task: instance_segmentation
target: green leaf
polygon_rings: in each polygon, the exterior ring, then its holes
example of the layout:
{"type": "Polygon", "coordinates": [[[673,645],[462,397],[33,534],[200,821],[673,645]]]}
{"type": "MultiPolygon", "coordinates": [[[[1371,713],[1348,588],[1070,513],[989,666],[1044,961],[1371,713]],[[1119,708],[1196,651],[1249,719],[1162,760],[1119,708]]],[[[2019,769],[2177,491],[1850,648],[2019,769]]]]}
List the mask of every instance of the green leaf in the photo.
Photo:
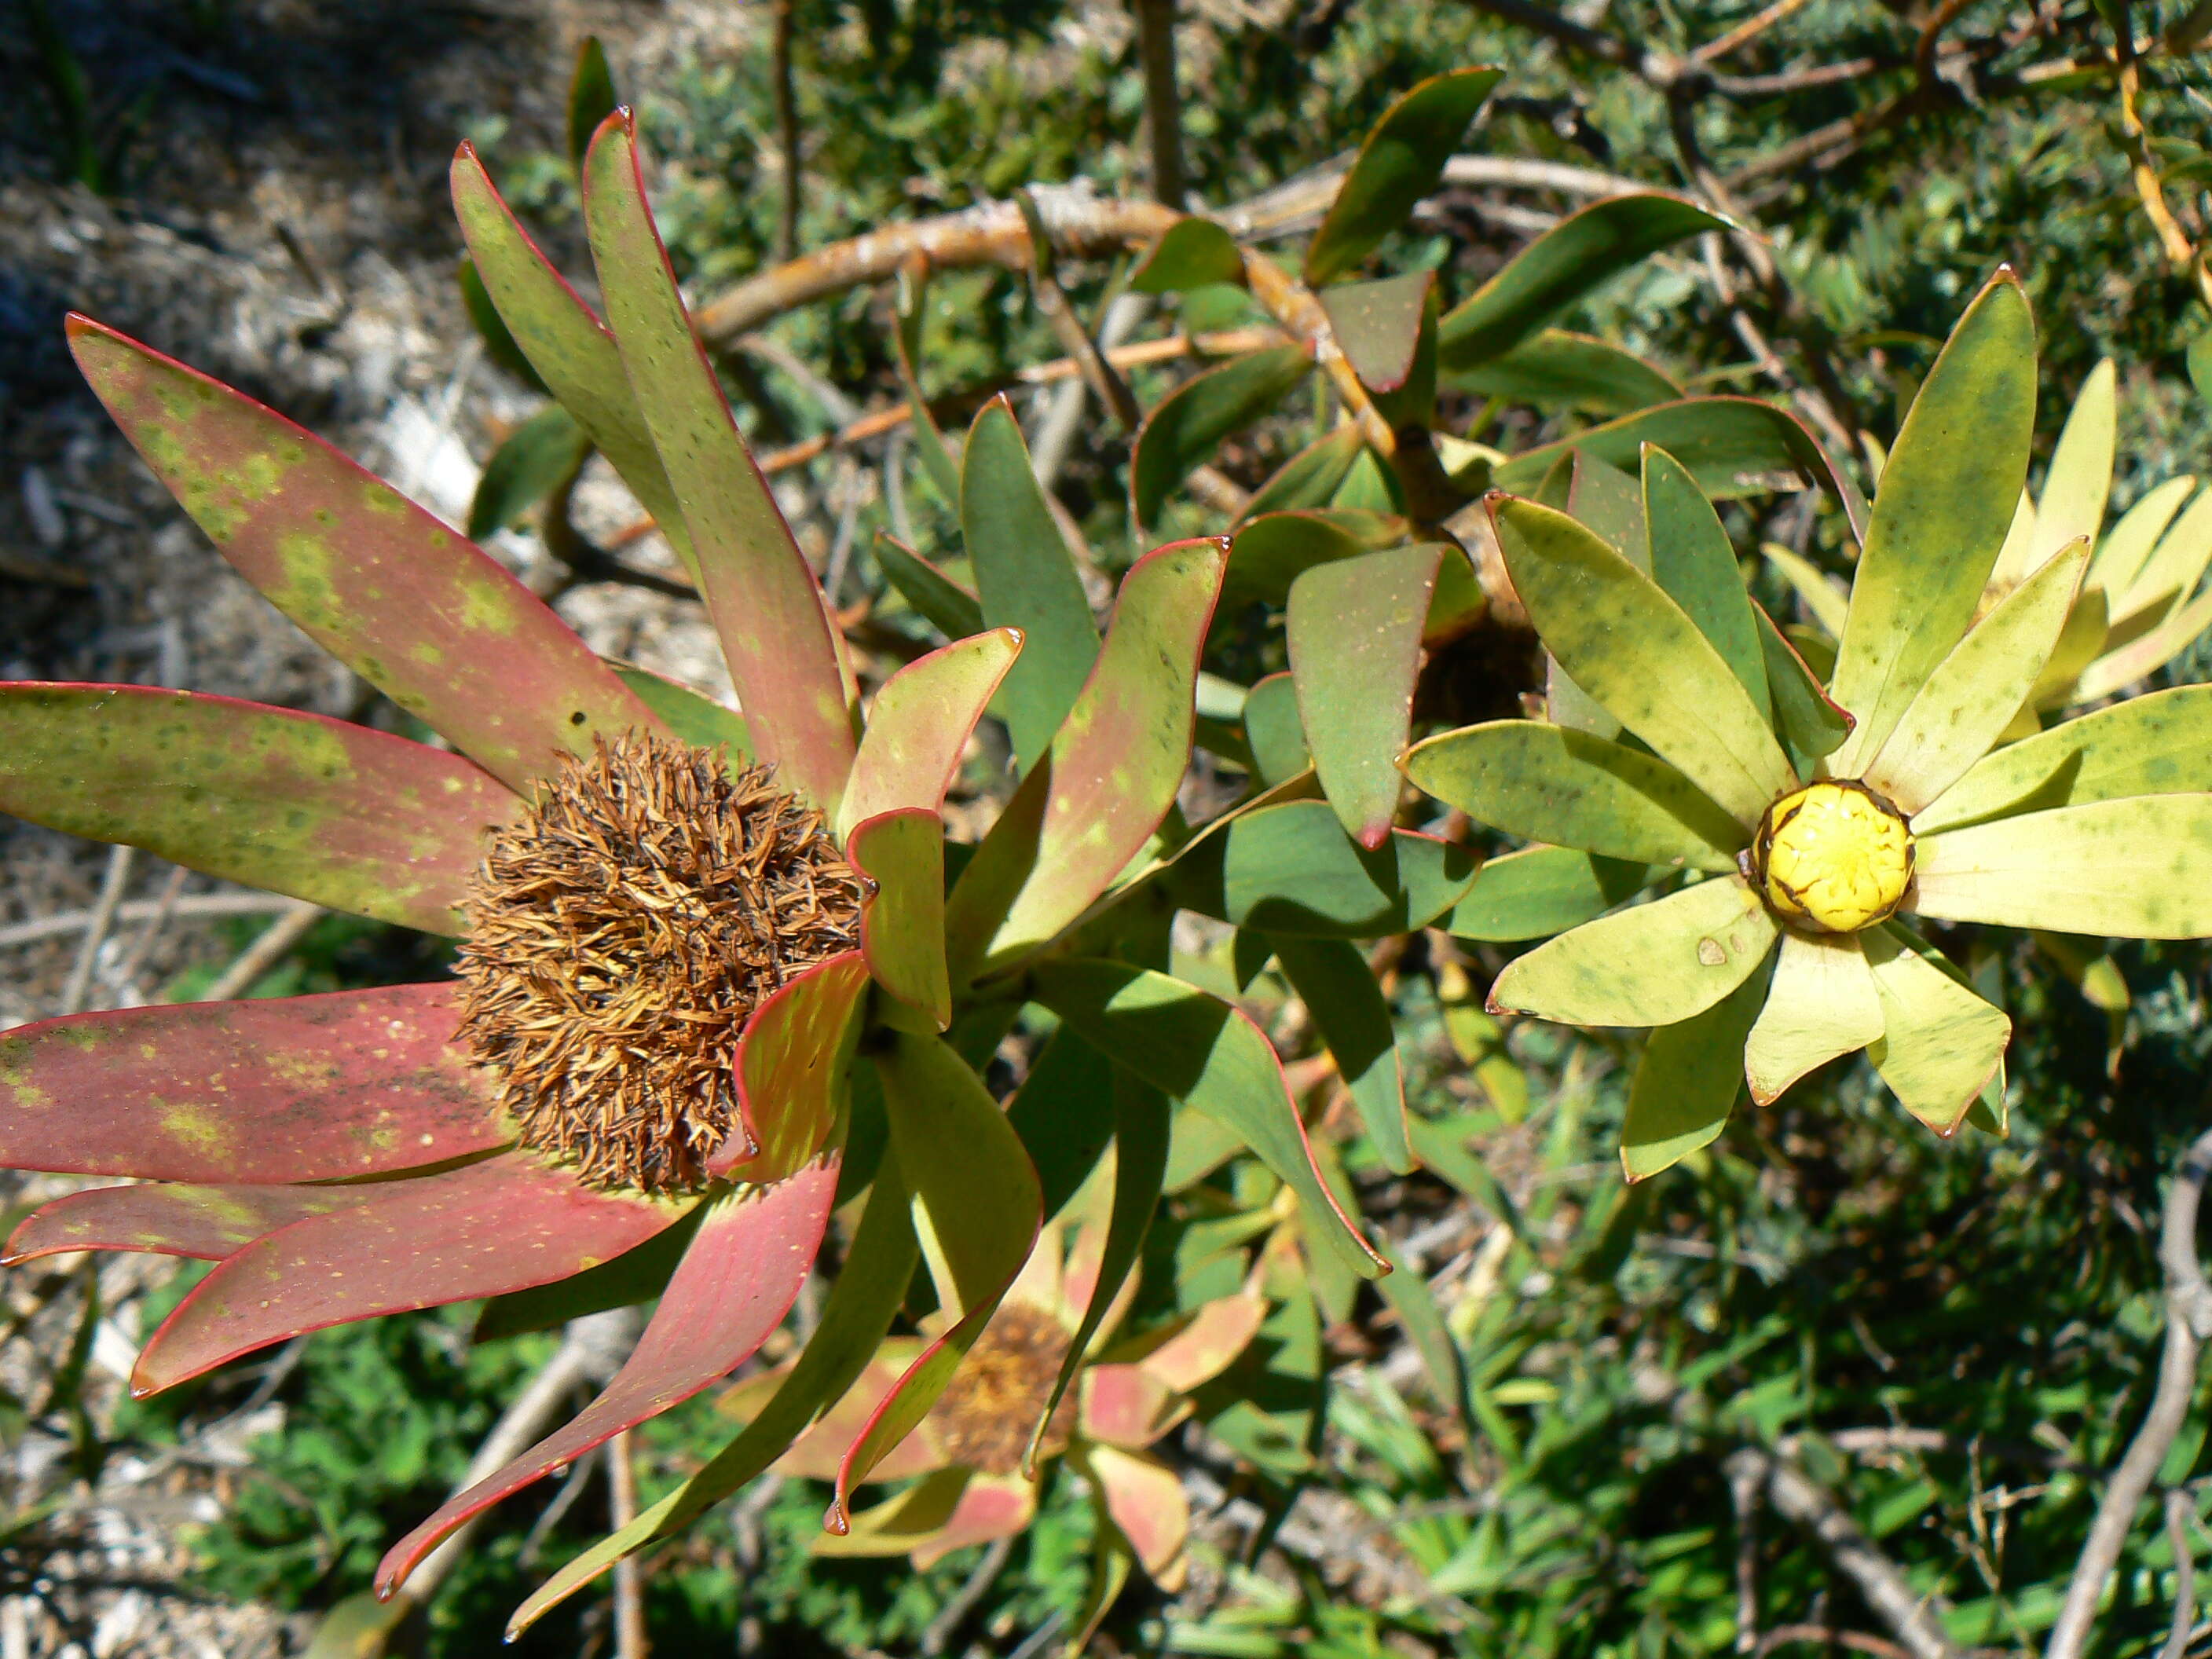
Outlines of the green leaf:
{"type": "Polygon", "coordinates": [[[1395,392],[1405,386],[1413,371],[1434,286],[1434,272],[1424,270],[1375,281],[1345,284],[1324,290],[1318,299],[1340,347],[1362,384],[1372,393],[1395,392]]]}
{"type": "Polygon", "coordinates": [[[653,672],[632,665],[617,665],[616,672],[671,733],[687,744],[703,748],[726,746],[732,766],[748,763],[752,757],[749,731],[741,714],[684,685],[653,672]]]}
{"type": "Polygon", "coordinates": [[[2035,510],[2033,535],[2019,544],[2023,556],[2016,565],[2000,558],[1993,579],[2008,587],[2028,576],[2078,538],[2094,546],[2103,532],[2105,513],[2112,479],[2117,431],[2116,370],[2110,358],[2094,367],[2070,410],[2055,447],[2035,510]]]}
{"type": "Polygon", "coordinates": [[[1406,756],[1406,773],[1416,786],[1480,822],[1524,839],[1635,862],[1725,872],[1735,867],[1735,855],[1748,841],[1746,830],[1667,762],[1638,750],[1545,722],[1507,720],[1472,726],[1425,740],[1406,756]]]}
{"type": "Polygon", "coordinates": [[[1370,848],[1382,845],[1395,817],[1401,781],[1395,762],[1409,735],[1414,684],[1421,657],[1421,637],[1444,546],[1427,543],[1318,566],[1296,578],[1290,595],[1286,628],[1288,649],[1303,725],[1322,785],[1347,831],[1370,848]]]}
{"type": "Polygon", "coordinates": [[[451,166],[450,184],[456,214],[475,269],[510,337],[537,378],[577,420],[655,521],[688,569],[695,566],[682,514],[634,396],[614,340],[596,315],[546,259],[496,191],[471,146],[464,143],[451,166]]]}
{"type": "Polygon", "coordinates": [[[1092,1344],[1135,1268],[1164,1187],[1172,1119],[1172,1108],[1167,1095],[1121,1068],[1065,1030],[1057,1037],[1109,1080],[1115,1104],[1113,1195],[1091,1294],[1051,1393],[1040,1411],[1024,1459],[1024,1468],[1033,1472],[1041,1447],[1062,1398],[1091,1355],[1092,1344]]]}
{"type": "Polygon", "coordinates": [[[512,787],[526,791],[554,769],[563,751],[590,755],[595,737],[612,737],[652,719],[635,697],[538,598],[489,556],[325,442],[240,393],[97,324],[73,314],[66,324],[70,346],[89,385],[156,476],[209,535],[227,560],[315,641],[512,787]]]}
{"type": "Polygon", "coordinates": [[[1662,589],[1676,601],[1731,669],[1762,715],[1770,715],[1771,705],[1758,623],[1730,540],[1717,515],[1686,468],[1656,446],[1646,446],[1643,457],[1643,493],[1652,575],[1662,589]]]}
{"type": "Polygon", "coordinates": [[[471,501],[466,530],[471,539],[480,539],[520,522],[529,511],[574,474],[592,452],[589,437],[570,415],[556,403],[516,427],[498,447],[486,465],[471,501]]]}
{"type": "Polygon", "coordinates": [[[1170,492],[1197,466],[1209,460],[1223,440],[1262,418],[1306,379],[1313,366],[1304,346],[1287,344],[1259,349],[1198,374],[1170,393],[1150,411],[1136,439],[1129,467],[1132,514],[1139,527],[1154,525],[1170,492]]]}
{"type": "Polygon", "coordinates": [[[1243,255],[1232,237],[1218,224],[1200,217],[1187,216],[1173,223],[1147,253],[1129,280],[1135,292],[1157,295],[1182,291],[1218,283],[1242,283],[1244,277],[1243,255]]]}
{"type": "Polygon", "coordinates": [[[864,885],[860,945],[876,984],[943,1031],[951,1024],[951,994],[945,953],[944,840],[942,819],[933,807],[913,806],[872,814],[854,828],[847,843],[847,855],[864,885]]]}
{"type": "Polygon", "coordinates": [[[1378,1282],[1377,1290],[1395,1315],[1439,1403],[1465,1419],[1468,1406],[1460,1355],[1431,1285],[1416,1271],[1409,1270],[1400,1252],[1385,1245],[1394,1271],[1378,1282]]]}
{"type": "Polygon", "coordinates": [[[1869,1050],[1876,1068],[1908,1111],[1941,1134],[1954,1133],[2000,1067],[2012,1030],[2006,1013],[1976,994],[1936,951],[1893,924],[1885,924],[1861,936],[1884,1014],[1884,1035],[1869,1050]]]}
{"type": "Polygon", "coordinates": [[[1368,135],[1307,252],[1304,275],[1307,284],[1317,286],[1357,266],[1387,236],[1400,227],[1419,201],[1437,186],[1443,167],[1502,74],[1501,69],[1477,66],[1425,79],[1395,100],[1368,135]]]}
{"type": "Polygon", "coordinates": [[[1353,558],[1403,543],[1411,529],[1406,520],[1394,516],[1341,508],[1306,508],[1248,517],[1234,537],[1221,602],[1224,610],[1251,603],[1286,604],[1292,585],[1302,574],[1320,565],[1353,558]]]}
{"type": "Polygon", "coordinates": [[[2212,791],[2212,687],[2190,685],[2130,699],[1990,752],[1914,817],[1915,833],[1928,836],[1981,820],[2132,796],[2212,791]]]}
{"type": "Polygon", "coordinates": [[[975,421],[963,454],[960,500],[963,538],[973,565],[985,625],[1021,629],[1024,648],[1006,677],[998,699],[1013,740],[1018,769],[1024,775],[1043,753],[1075,701],[1099,653],[1099,634],[1079,574],[1032,470],[1030,458],[1011,408],[1002,396],[986,404],[975,421]]]}
{"type": "Polygon", "coordinates": [[[1497,359],[1528,338],[1562,311],[1619,273],[1665,247],[1704,232],[1733,229],[1732,222],[1682,198],[1655,192],[1613,197],[1585,207],[1539,237],[1442,320],[1439,359],[1446,374],[1468,370],[1497,359]]]}
{"type": "Polygon", "coordinates": [[[1858,722],[1835,757],[1836,770],[1847,775],[1881,746],[1922,684],[1969,628],[2008,531],[2027,471],[2035,400],[2034,327],[2021,284],[2008,269],[1985,287],[1964,314],[1921,387],[1885,465],[1851,597],[1830,693],[1858,722]]]}
{"type": "Polygon", "coordinates": [[[1247,524],[1272,513],[1328,506],[1363,448],[1363,440],[1357,426],[1346,423],[1298,452],[1259,486],[1247,503],[1240,524],[1247,524]]]}
{"type": "Polygon", "coordinates": [[[1492,496],[1491,511],[1508,570],[1536,630],[1577,684],[1747,829],[1756,824],[1767,805],[1796,781],[1765,719],[1723,660],[1681,609],[1645,575],[1574,520],[1534,503],[1492,496]]]}
{"type": "Polygon", "coordinates": [[[1486,860],[1474,885],[1438,925],[1454,937],[1486,942],[1507,942],[1547,938],[1580,926],[1621,903],[1648,883],[1650,873],[1644,866],[1590,855],[1567,847],[1534,847],[1486,860]]]}
{"type": "Polygon", "coordinates": [[[1634,354],[1599,339],[1549,328],[1539,331],[1502,354],[1462,368],[1439,346],[1439,379],[1455,390],[1548,410],[1577,410],[1604,416],[1622,415],[1684,398],[1680,385],[1634,354]]]}
{"type": "Polygon", "coordinates": [[[2212,935],[2212,793],[2145,795],[2066,806],[1923,836],[1919,839],[1913,908],[1921,915],[1948,920],[2114,937],[2185,939],[2212,935]]]}
{"type": "Polygon", "coordinates": [[[2125,620],[2148,608],[2157,616],[2179,606],[2194,592],[2212,559],[2212,489],[2198,495],[2159,540],[2138,574],[2124,591],[2113,593],[2110,614],[2125,620]]]}
{"type": "Polygon", "coordinates": [[[137,686],[0,684],[0,811],[89,839],[135,845],[184,866],[398,925],[456,936],[465,932],[465,897],[488,834],[519,812],[520,800],[488,774],[457,755],[319,716],[188,693],[137,686]]]}
{"type": "Polygon", "coordinates": [[[841,836],[866,817],[902,808],[939,809],[959,768],[972,732],[1022,647],[1019,629],[999,629],[967,636],[902,666],[876,693],[835,823],[841,836]]]}
{"type": "Polygon", "coordinates": [[[2187,475],[2163,481],[2140,498],[2097,543],[2086,586],[2106,592],[2113,615],[2120,614],[2119,604],[2144,568],[2179,509],[2197,487],[2196,477],[2187,475]]]}
{"type": "Polygon", "coordinates": [[[1817,1066],[1879,1040],[1883,1031],[1882,1008],[1860,941],[1863,935],[1811,935],[1785,930],[1765,1006],[1753,1028],[1745,1049],[1746,1073],[1753,1102],[1766,1105],[1817,1066]]]}
{"type": "Polygon", "coordinates": [[[1199,659],[1227,559],[1219,540],[1203,539],[1161,546],[1139,560],[1124,579],[1112,624],[1092,672],[1043,758],[1022,784],[961,875],[950,901],[947,922],[949,949],[957,983],[1003,966],[1054,938],[1103,894],[1142,849],[1172,805],[1188,762],[1199,659]]]}
{"type": "Polygon", "coordinates": [[[1698,883],[1674,894],[1593,921],[1557,937],[1508,965],[1492,988],[1489,1011],[1527,1013],[1560,1023],[1591,1026],[1668,1025],[1704,1012],[1733,991],[1756,970],[1771,949],[1778,930],[1765,906],[1741,877],[1723,877],[1698,883]]]}
{"type": "Polygon", "coordinates": [[[1385,1268],[1320,1179],[1301,1120],[1283,1082],[1280,1064],[1264,1036],[1238,1009],[1165,975],[1115,962],[1060,959],[1042,963],[1035,974],[1035,996],[1097,1048],[1148,1083],[1234,1129],[1270,1169],[1295,1192],[1316,1230],[1339,1258],[1363,1277],[1374,1278],[1385,1268]]]}
{"type": "Polygon", "coordinates": [[[1863,767],[1860,775],[1910,816],[1936,799],[1994,745],[2023,707],[2068,620],[2088,557],[2088,543],[2077,540],[2069,550],[2049,560],[1991,610],[1930,673],[1880,749],[1863,767]]]}
{"type": "Polygon", "coordinates": [[[1811,775],[1812,763],[1833,751],[1850,730],[1850,717],[1828,697],[1825,688],[1792,643],[1781,634],[1764,609],[1754,604],[1753,611],[1773,712],[1775,730],[1794,772],[1802,778],[1811,775]]]}
{"type": "Polygon", "coordinates": [[[571,165],[580,174],[592,137],[602,123],[615,112],[619,101],[605,50],[597,35],[586,34],[579,44],[568,91],[566,128],[571,165]]]}
{"type": "Polygon", "coordinates": [[[1654,1176],[1718,1138],[1743,1088],[1746,1040],[1767,997],[1768,974],[1755,972],[1727,997],[1701,1014],[1653,1030],[1631,1085],[1620,1152],[1625,1178],[1632,1183],[1654,1176]]]}
{"type": "Polygon", "coordinates": [[[1326,803],[1293,799],[1245,811],[1192,844],[1164,873],[1168,887],[1178,905],[1279,937],[1372,938],[1417,931],[1451,908],[1474,881],[1480,860],[1470,850],[1413,831],[1393,831],[1384,847],[1369,851],[1347,836],[1326,803]]]}
{"type": "Polygon", "coordinates": [[[977,597],[884,532],[878,532],[875,554],[886,578],[913,609],[951,641],[981,633],[985,627],[981,603],[977,597]]]}
{"type": "Polygon", "coordinates": [[[997,1103],[963,1060],[939,1038],[891,1031],[873,1057],[883,1084],[893,1152],[914,1195],[914,1230],[938,1291],[940,1308],[956,1322],[927,1346],[876,1411],[841,1465],[829,1526],[833,1533],[850,1508],[850,1495],[874,1467],[918,1425],[945,1389],[1030,1254],[1042,1222],[1041,1192],[1033,1165],[997,1103]]]}
{"type": "Polygon", "coordinates": [[[734,423],[705,351],[696,340],[647,204],[633,119],[620,111],[602,126],[586,160],[584,199],[586,225],[623,366],[631,383],[653,388],[641,409],[683,514],[705,599],[761,759],[777,765],[780,783],[834,811],[852,762],[856,740],[852,697],[818,585],[734,423]]]}
{"type": "Polygon", "coordinates": [[[1496,487],[1519,494],[1532,491],[1560,456],[1575,448],[1632,474],[1638,467],[1642,445],[1657,444],[1686,467],[1710,499],[1721,500],[1799,487],[1802,481],[1817,485],[1843,503],[1855,526],[1863,520],[1863,508],[1854,489],[1836,469],[1808,428],[1786,411],[1759,400],[1729,397],[1689,398],[1641,410],[1563,440],[1522,453],[1496,470],[1496,487]]]}
{"type": "Polygon", "coordinates": [[[640,1513],[633,1522],[571,1560],[524,1601],[510,1620],[505,1635],[510,1642],[541,1616],[619,1561],[656,1540],[672,1536],[726,1497],[748,1485],[780,1457],[823,1410],[836,1403],[867,1366],[903,1303],[919,1255],[910,1206],[911,1196],[893,1154],[885,1154],[843,1265],[833,1280],[817,1326],[772,1397],[741,1433],[672,1492],[640,1513]]]}
{"type": "Polygon", "coordinates": [[[961,495],[961,464],[938,424],[921,386],[918,370],[928,286],[928,267],[926,260],[911,260],[900,270],[894,288],[894,344],[901,385],[908,399],[916,447],[926,471],[948,507],[957,507],[961,495]]]}
{"type": "Polygon", "coordinates": [[[1276,937],[1273,941],[1277,959],[1294,990],[1305,1005],[1330,1052],[1378,1157],[1394,1173],[1407,1174],[1415,1167],[1408,1142],[1402,1068],[1394,1036],[1389,1007],[1361,949],[1347,940],[1276,937]]]}
{"type": "Polygon", "coordinates": [[[1295,687],[1288,672],[1267,676],[1251,688],[1243,707],[1243,731],[1262,786],[1270,789],[1310,769],[1311,757],[1300,720],[1295,687]]]}
{"type": "Polygon", "coordinates": [[[465,310],[491,361],[540,394],[548,392],[544,383],[520,346],[493,301],[472,258],[463,257],[457,268],[457,279],[465,310]]]}

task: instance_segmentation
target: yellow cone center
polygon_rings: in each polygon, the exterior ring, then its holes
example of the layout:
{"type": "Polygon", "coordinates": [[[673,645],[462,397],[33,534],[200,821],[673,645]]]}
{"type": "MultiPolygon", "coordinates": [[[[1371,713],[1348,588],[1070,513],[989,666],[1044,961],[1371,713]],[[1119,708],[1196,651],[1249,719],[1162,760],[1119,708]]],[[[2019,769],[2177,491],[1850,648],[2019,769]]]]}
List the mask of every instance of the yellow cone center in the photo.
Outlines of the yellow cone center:
{"type": "Polygon", "coordinates": [[[1817,782],[1777,799],[1761,822],[1753,849],[1753,874],[1770,907],[1785,921],[1822,932],[1849,933],[1864,928],[1891,915],[1903,898],[1913,876],[1914,841],[1905,817],[1891,803],[1856,781],[1817,782]]]}

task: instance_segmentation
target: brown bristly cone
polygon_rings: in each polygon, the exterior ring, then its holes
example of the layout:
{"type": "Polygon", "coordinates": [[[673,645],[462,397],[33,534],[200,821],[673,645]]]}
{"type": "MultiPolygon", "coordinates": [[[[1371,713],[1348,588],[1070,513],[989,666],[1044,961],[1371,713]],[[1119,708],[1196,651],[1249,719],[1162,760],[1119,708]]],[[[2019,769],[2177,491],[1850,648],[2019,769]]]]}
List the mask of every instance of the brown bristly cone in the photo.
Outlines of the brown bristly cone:
{"type": "MultiPolygon", "coordinates": [[[[1024,1303],[1008,1301],[994,1314],[929,1416],[947,1462],[994,1475],[1011,1474],[1019,1468],[1038,1417],[1048,1398],[1071,1343],[1070,1334],[1047,1312],[1024,1303]]],[[[1077,1395],[1072,1389],[1058,1405],[1040,1449],[1042,1455],[1056,1455],[1068,1445],[1075,1418],[1077,1395]]]]}
{"type": "Polygon", "coordinates": [[[702,1161],[737,1125],[734,1058],[742,1027],[754,1007],[795,975],[857,943],[860,885],[816,811],[775,786],[772,767],[730,768],[726,754],[644,733],[627,733],[567,761],[518,821],[495,833],[471,887],[468,935],[459,952],[463,1035],[477,1060],[498,1073],[502,1101],[525,1145],[574,1164],[585,1183],[653,1193],[696,1189],[704,1181],[702,1161]]]}

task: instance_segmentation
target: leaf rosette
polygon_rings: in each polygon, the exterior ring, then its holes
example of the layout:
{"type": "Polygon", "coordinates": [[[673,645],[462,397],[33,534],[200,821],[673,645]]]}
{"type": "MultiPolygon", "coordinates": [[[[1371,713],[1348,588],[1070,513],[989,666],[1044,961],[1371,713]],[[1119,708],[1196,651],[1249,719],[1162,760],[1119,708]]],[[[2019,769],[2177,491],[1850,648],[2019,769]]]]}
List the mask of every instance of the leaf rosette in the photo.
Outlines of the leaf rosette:
{"type": "MultiPolygon", "coordinates": [[[[952,1323],[929,1341],[848,1457],[858,1480],[925,1418],[1016,1279],[1045,1209],[1032,1152],[954,1044],[963,1013],[1003,1033],[1027,994],[1027,963],[1114,887],[1169,815],[1189,752],[1197,663],[1228,556],[1214,540],[1159,547],[1129,568],[1104,636],[1019,696],[1026,777],[948,894],[942,805],[977,720],[1011,680],[1028,630],[1002,617],[897,669],[864,702],[824,597],[742,440],[688,315],[648,210],[632,119],[616,111],[582,156],[585,219],[605,320],[553,270],[465,147],[453,167],[454,198],[483,293],[520,353],[666,532],[717,632],[743,714],[646,672],[607,665],[491,556],[316,437],[223,385],[82,317],[69,335],[87,380],[149,464],[235,568],[306,632],[441,740],[438,745],[315,715],[197,694],[117,685],[0,684],[0,811],[354,914],[459,939],[459,979],[316,996],[75,1015],[0,1036],[0,1164],[138,1182],[76,1193],[33,1213],[9,1242],[11,1260],[87,1248],[155,1252],[217,1263],[145,1346],[133,1385],[147,1394],[296,1334],[392,1312],[491,1297],[490,1322],[514,1330],[659,1297],[635,1352],[580,1416],[444,1505],[386,1557],[377,1588],[390,1595],[439,1540],[477,1512],[730,1373],[781,1324],[812,1266],[842,1185],[869,1194],[804,1374],[762,1420],[566,1589],[757,1474],[842,1395],[889,1329],[921,1259],[952,1323]],[[885,1121],[866,1168],[848,1165],[857,1085],[885,1121]]],[[[1364,1264],[1365,1248],[1327,1199],[1272,1051],[1222,1006],[1186,1065],[1161,1052],[1180,1093],[1238,1125],[1364,1264]]],[[[1095,1017],[1148,1031],[1185,1004],[1125,1008],[1107,993],[1095,1017]]]]}
{"type": "Polygon", "coordinates": [[[1427,792],[1509,833],[1548,845],[1492,862],[1448,926],[1483,937],[1531,937],[1547,911],[1566,929],[1506,966],[1491,989],[1489,1006],[1575,1025],[1656,1027],[1631,1091],[1621,1157],[1632,1180],[1656,1173],[1718,1135],[1742,1083],[1762,1105],[1826,1061],[1863,1049],[1907,1111],[1948,1135],[1980,1105],[1988,1127],[2002,1127],[2002,1062],[2012,1024],[1919,930],[1921,923],[1974,923],[2082,934],[2179,939],[2212,933],[2212,688],[2190,687],[2122,702],[2008,744],[2062,643],[2091,562],[2085,537],[2054,549],[1991,605],[1985,597],[2027,477],[2034,400],[2033,328],[2020,284],[2002,271],[1969,307],[1923,385],[1884,469],[1827,680],[1819,683],[1746,592],[1720,522],[1662,452],[1644,454],[1648,572],[1575,517],[1531,501],[1493,495],[1489,506],[1508,572],[1548,651],[1605,730],[1504,720],[1439,735],[1409,750],[1405,769],[1427,792]],[[1480,934],[1483,915],[1536,918],[1524,931],[1480,934]],[[1616,909],[1647,878],[1672,890],[1616,909]]]}

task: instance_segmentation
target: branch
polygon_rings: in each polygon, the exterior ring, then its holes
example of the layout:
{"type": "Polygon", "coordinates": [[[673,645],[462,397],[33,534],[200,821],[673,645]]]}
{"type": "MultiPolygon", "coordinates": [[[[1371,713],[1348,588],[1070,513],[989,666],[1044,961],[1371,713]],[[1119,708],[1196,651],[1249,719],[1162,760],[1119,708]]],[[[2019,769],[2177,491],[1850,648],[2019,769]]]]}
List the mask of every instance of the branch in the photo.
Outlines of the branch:
{"type": "MultiPolygon", "coordinates": [[[[1018,204],[1012,201],[990,201],[956,214],[896,225],[833,244],[750,278],[696,311],[694,325],[703,341],[716,350],[729,350],[737,338],[786,311],[859,285],[890,280],[906,259],[920,252],[937,269],[991,264],[1026,271],[1030,259],[1029,233],[1018,204]]],[[[1030,191],[1055,251],[1078,257],[1114,253],[1154,240],[1182,216],[1156,203],[1103,198],[1077,186],[1036,186],[1030,191]]]]}
{"type": "Polygon", "coordinates": [[[1170,209],[1182,210],[1187,195],[1181,140],[1181,109],[1174,35],[1176,0],[1135,0],[1138,45],[1145,88],[1145,118],[1150,156],[1151,184],[1154,199],[1170,209]]]}
{"type": "Polygon", "coordinates": [[[1962,1651],[1951,1642],[1934,1613],[1940,1603],[1916,1594],[1898,1568],[1875,1545],[1834,1498],[1794,1464],[1759,1448],[1746,1448],[1730,1455],[1725,1467],[1732,1485],[1741,1479],[1762,1485],[1778,1512],[1810,1534],[1826,1550],[1837,1567],[1851,1579],[1865,1602],[1890,1628],[1912,1659],[1963,1659],[1962,1651]]]}
{"type": "Polygon", "coordinates": [[[2122,144],[2142,205],[2175,273],[2192,275],[2205,304],[2212,307],[2212,270],[2172,214],[2156,165],[2149,152],[2148,133],[2140,113],[2141,75],[2138,52],[2124,0],[2118,8],[2116,40],[2122,144]]]}
{"type": "Polygon", "coordinates": [[[2110,1480],[2045,1650],[2045,1659],[2079,1659],[2095,1621],[2098,1605],[2119,1559],[2139,1506],[2185,1420],[2197,1388],[2200,1348],[2212,1332],[2212,1294],[2197,1254],[2197,1225],[2204,1183],[2212,1170],[2212,1130],[2192,1143],[2168,1192],[2157,1252],[2166,1283],[2166,1328],[2155,1389],[2145,1419],[2110,1480]]]}

